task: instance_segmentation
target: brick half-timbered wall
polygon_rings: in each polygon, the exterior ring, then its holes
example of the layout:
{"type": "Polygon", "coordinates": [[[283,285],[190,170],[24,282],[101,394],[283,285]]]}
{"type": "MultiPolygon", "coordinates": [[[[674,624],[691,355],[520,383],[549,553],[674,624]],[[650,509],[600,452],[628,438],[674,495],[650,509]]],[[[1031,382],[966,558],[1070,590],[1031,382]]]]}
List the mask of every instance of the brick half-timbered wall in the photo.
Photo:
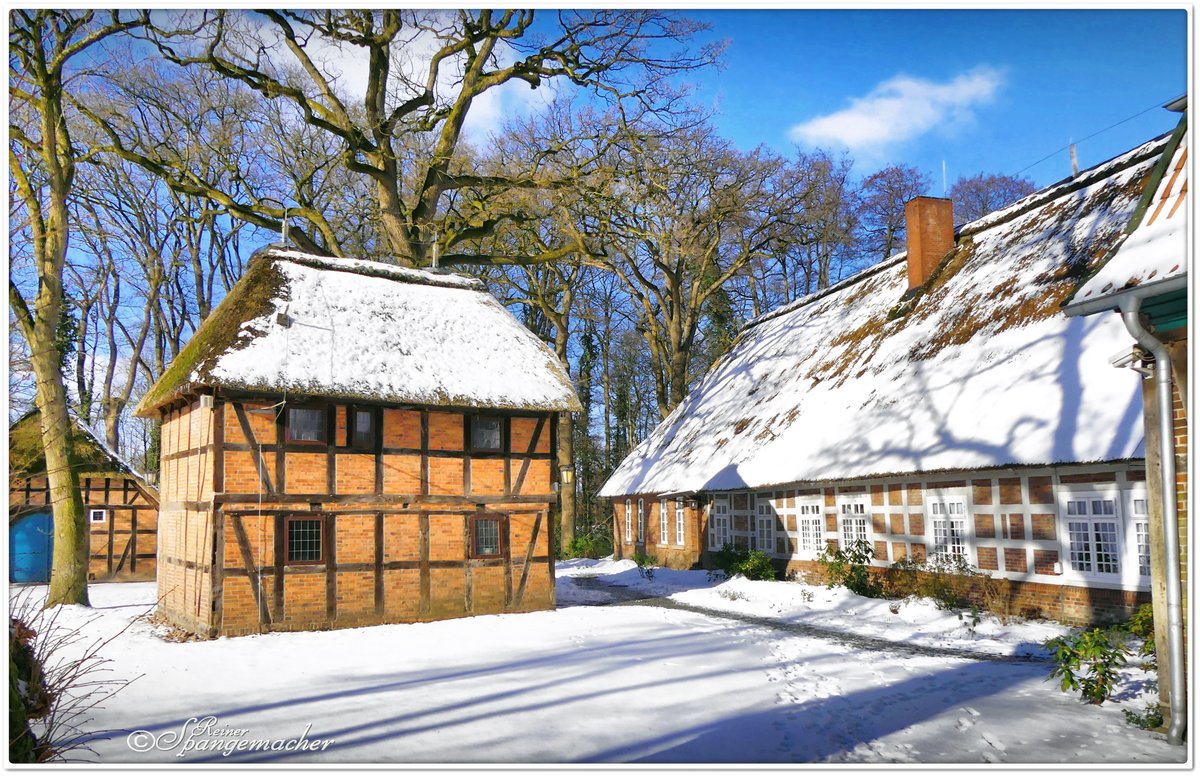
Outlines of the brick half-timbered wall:
{"type": "Polygon", "coordinates": [[[652,494],[640,494],[613,500],[614,534],[615,553],[617,558],[632,558],[638,552],[654,558],[658,565],[676,569],[689,569],[698,566],[702,560],[703,533],[703,511],[694,496],[661,498],[652,494]],[[639,538],[637,510],[640,501],[645,511],[644,535],[639,538]],[[681,536],[677,529],[677,506],[682,506],[684,513],[684,530],[681,536]],[[667,506],[667,529],[665,536],[661,530],[661,506],[664,502],[667,506]],[[625,524],[626,500],[629,504],[630,518],[630,540],[626,541],[625,524]]]}
{"type": "MultiPolygon", "coordinates": [[[[209,596],[195,583],[192,592],[160,607],[167,618],[194,632],[234,635],[271,630],[300,630],[434,619],[472,614],[542,609],[554,607],[551,509],[555,503],[553,450],[556,431],[553,414],[485,412],[501,421],[501,448],[490,452],[471,449],[472,414],[415,407],[356,407],[372,412],[374,434],[369,444],[352,447],[347,425],[351,406],[308,402],[293,405],[325,410],[325,442],[288,442],[287,417],[279,400],[216,398],[210,410],[195,404],[165,413],[163,425],[180,424],[169,445],[164,431],[164,474],[185,489],[198,466],[209,484],[178,504],[173,527],[195,539],[174,544],[183,571],[193,567],[209,584],[209,596]],[[285,541],[288,518],[319,519],[323,550],[320,563],[288,563],[285,541]],[[479,514],[502,516],[501,553],[495,557],[471,558],[471,520],[479,514]],[[208,429],[187,437],[193,428],[175,415],[204,412],[208,429]]],[[[166,584],[186,587],[187,575],[166,584]]]]}
{"type": "MultiPolygon", "coordinates": [[[[156,575],[158,504],[152,492],[145,489],[133,478],[121,473],[89,473],[80,475],[80,489],[88,520],[90,543],[89,578],[93,581],[128,581],[153,580],[156,575]],[[104,520],[93,521],[90,514],[95,510],[104,510],[104,520]]],[[[50,491],[47,478],[43,475],[11,479],[9,495],[10,523],[33,512],[51,509],[50,491]]]]}
{"type": "MultiPolygon", "coordinates": [[[[1122,553],[1120,580],[1075,574],[1070,568],[1063,505],[1068,496],[1100,492],[1118,498],[1123,515],[1132,493],[1147,494],[1144,466],[1140,461],[1085,466],[1068,466],[965,472],[934,477],[910,477],[824,483],[817,486],[703,495],[703,508],[688,513],[685,545],[665,552],[658,544],[658,497],[648,494],[630,496],[633,541],[625,542],[625,498],[613,499],[614,528],[619,554],[625,558],[640,550],[659,557],[659,563],[685,567],[697,562],[711,568],[717,547],[710,527],[715,499],[725,499],[730,542],[756,548],[760,543],[756,528],[760,505],[767,501],[772,524],[767,552],[782,574],[814,582],[823,581],[815,551],[800,548],[800,504],[811,504],[821,519],[820,542],[837,544],[840,540],[839,513],[844,503],[861,502],[868,536],[875,553],[874,565],[879,571],[904,558],[926,561],[933,538],[929,503],[938,495],[962,501],[971,564],[1000,583],[991,587],[1000,590],[1009,611],[1079,623],[1123,620],[1140,604],[1149,600],[1149,579],[1132,573],[1127,565],[1138,561],[1122,553]],[[637,541],[637,503],[645,503],[646,525],[645,542],[637,541]]],[[[1133,529],[1127,515],[1123,517],[1123,541],[1133,529]]]]}

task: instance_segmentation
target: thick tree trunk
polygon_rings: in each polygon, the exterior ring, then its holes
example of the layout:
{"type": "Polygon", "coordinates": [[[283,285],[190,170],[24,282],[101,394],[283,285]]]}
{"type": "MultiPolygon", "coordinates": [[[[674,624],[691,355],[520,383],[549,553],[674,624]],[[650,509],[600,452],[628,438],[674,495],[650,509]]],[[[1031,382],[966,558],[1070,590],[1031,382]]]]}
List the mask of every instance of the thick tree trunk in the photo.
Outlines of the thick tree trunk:
{"type": "Polygon", "coordinates": [[[60,604],[88,604],[87,573],[90,550],[87,523],[79,488],[78,474],[72,465],[70,442],[71,421],[69,417],[58,352],[51,337],[49,345],[36,341],[31,343],[32,363],[37,385],[36,402],[41,418],[41,426],[54,519],[54,536],[52,566],[47,608],[60,604]]]}
{"type": "Polygon", "coordinates": [[[559,495],[561,520],[560,533],[561,546],[564,552],[575,536],[576,508],[576,486],[574,474],[575,463],[574,446],[574,428],[573,413],[563,412],[559,415],[558,446],[557,454],[559,469],[562,481],[559,495]]]}
{"type": "MultiPolygon", "coordinates": [[[[560,490],[559,494],[561,523],[559,527],[560,546],[563,552],[575,537],[576,508],[575,456],[574,447],[574,428],[573,413],[563,411],[559,416],[557,460],[560,474],[560,490]]],[[[567,354],[569,331],[566,316],[562,316],[557,322],[555,340],[555,352],[569,373],[569,365],[567,354]]]]}

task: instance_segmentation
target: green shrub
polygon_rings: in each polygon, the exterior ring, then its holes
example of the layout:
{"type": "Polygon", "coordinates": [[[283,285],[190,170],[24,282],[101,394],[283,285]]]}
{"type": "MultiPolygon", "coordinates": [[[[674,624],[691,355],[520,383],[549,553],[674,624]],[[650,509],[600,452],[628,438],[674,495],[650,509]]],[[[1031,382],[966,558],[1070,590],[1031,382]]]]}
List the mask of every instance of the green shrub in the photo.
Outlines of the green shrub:
{"type": "Polygon", "coordinates": [[[1138,657],[1147,658],[1142,664],[1142,668],[1152,672],[1157,670],[1155,633],[1152,606],[1148,603],[1140,606],[1133,616],[1123,625],[1124,629],[1131,635],[1142,640],[1142,644],[1138,652],[1138,657]]]}
{"type": "Polygon", "coordinates": [[[857,594],[869,597],[881,597],[882,588],[878,581],[872,578],[868,570],[869,564],[875,555],[872,545],[864,539],[854,541],[845,551],[831,544],[827,545],[817,559],[824,571],[828,587],[843,586],[857,594]]]}
{"type": "Polygon", "coordinates": [[[565,557],[570,558],[598,558],[607,557],[612,554],[613,549],[611,540],[606,531],[591,531],[576,535],[567,545],[565,557]]]}
{"type": "Polygon", "coordinates": [[[979,576],[979,572],[961,556],[935,556],[927,561],[919,561],[906,557],[893,563],[883,574],[882,590],[884,597],[899,598],[914,596],[931,599],[939,610],[954,610],[968,608],[972,603],[966,595],[970,578],[979,576]]]}
{"type": "Polygon", "coordinates": [[[1154,701],[1147,704],[1143,712],[1139,712],[1128,709],[1122,711],[1128,723],[1145,730],[1153,730],[1163,728],[1164,720],[1161,707],[1158,702],[1154,701]]]}
{"type": "Polygon", "coordinates": [[[653,581],[657,560],[656,556],[647,554],[639,550],[634,552],[632,559],[637,566],[641,576],[649,581],[653,581]]]}
{"type": "Polygon", "coordinates": [[[1051,651],[1056,664],[1048,678],[1059,678],[1061,691],[1078,691],[1088,703],[1099,705],[1110,697],[1119,678],[1118,669],[1126,664],[1129,650],[1124,641],[1124,632],[1121,627],[1113,628],[1096,628],[1076,635],[1059,637],[1046,641],[1044,646],[1051,651]]]}
{"type": "Polygon", "coordinates": [[[727,579],[740,574],[750,580],[776,580],[775,569],[768,556],[765,552],[758,550],[752,550],[747,547],[727,543],[716,553],[715,562],[727,579]]]}

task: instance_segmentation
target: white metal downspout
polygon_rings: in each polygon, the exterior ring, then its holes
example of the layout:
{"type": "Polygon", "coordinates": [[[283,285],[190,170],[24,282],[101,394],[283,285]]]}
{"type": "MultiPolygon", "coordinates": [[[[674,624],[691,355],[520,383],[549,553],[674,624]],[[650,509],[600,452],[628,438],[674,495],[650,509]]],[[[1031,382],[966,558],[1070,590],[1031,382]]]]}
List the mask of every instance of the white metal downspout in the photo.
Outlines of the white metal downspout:
{"type": "Polygon", "coordinates": [[[1159,426],[1164,532],[1169,678],[1169,705],[1171,718],[1167,733],[1168,743],[1182,745],[1186,722],[1184,657],[1179,542],[1173,414],[1172,371],[1170,355],[1166,346],[1143,327],[1140,318],[1141,299],[1134,295],[1121,303],[1121,315],[1126,328],[1140,346],[1154,355],[1159,426]]]}

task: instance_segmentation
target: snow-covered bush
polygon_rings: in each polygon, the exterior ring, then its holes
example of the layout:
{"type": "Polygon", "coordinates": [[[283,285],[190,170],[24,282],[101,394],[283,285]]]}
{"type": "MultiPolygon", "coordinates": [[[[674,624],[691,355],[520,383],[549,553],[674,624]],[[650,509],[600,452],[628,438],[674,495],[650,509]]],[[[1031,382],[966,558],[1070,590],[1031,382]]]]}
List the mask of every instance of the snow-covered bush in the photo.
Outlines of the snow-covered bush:
{"type": "Polygon", "coordinates": [[[827,546],[816,559],[823,569],[828,587],[843,586],[857,594],[869,597],[880,597],[883,591],[881,585],[869,572],[869,565],[874,556],[874,550],[871,544],[864,539],[859,539],[843,550],[831,544],[827,546]]]}

